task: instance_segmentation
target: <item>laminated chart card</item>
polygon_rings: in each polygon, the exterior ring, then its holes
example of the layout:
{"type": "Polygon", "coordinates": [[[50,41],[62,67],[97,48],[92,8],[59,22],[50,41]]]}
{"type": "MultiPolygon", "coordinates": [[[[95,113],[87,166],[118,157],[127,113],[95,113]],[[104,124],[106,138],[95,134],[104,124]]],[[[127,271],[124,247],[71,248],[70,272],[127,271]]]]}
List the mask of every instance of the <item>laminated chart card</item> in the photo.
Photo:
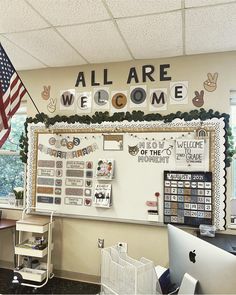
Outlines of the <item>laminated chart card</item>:
{"type": "Polygon", "coordinates": [[[94,162],[90,159],[92,153],[96,153],[98,148],[94,140],[90,143],[86,140],[73,134],[49,134],[40,134],[39,139],[40,141],[42,136],[44,140],[43,140],[38,145],[37,149],[38,149],[36,165],[37,165],[37,173],[35,181],[35,189],[36,205],[45,208],[54,208],[57,210],[61,208],[74,207],[88,207],[92,206],[93,185],[94,172],[93,174],[94,162]],[[82,145],[80,141],[84,142],[82,145]]]}
{"type": "Polygon", "coordinates": [[[100,183],[96,185],[94,193],[94,200],[93,205],[96,207],[100,207],[109,208],[111,205],[111,191],[112,187],[111,184],[108,184],[100,183]]]}
{"type": "Polygon", "coordinates": [[[38,160],[37,164],[38,168],[37,184],[36,191],[37,203],[48,204],[52,204],[61,205],[62,202],[66,205],[87,206],[91,206],[92,202],[92,183],[93,171],[92,169],[93,165],[93,161],[83,161],[69,160],[65,162],[61,160],[56,160],[52,159],[50,160],[38,160]]]}
{"type": "Polygon", "coordinates": [[[168,171],[164,171],[164,223],[183,224],[197,227],[201,224],[212,224],[213,219],[212,212],[212,172],[188,172],[168,171]]]}

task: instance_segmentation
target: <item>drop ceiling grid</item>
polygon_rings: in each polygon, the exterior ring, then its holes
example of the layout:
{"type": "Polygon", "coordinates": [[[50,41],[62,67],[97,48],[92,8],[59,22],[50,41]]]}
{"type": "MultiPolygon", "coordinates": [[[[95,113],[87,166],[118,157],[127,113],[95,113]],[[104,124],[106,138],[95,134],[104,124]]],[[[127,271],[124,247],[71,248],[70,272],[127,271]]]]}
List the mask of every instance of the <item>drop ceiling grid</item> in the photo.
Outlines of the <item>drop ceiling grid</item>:
{"type": "Polygon", "coordinates": [[[20,47],[28,51],[34,56],[41,61],[51,67],[84,64],[84,61],[75,50],[70,47],[55,31],[54,29],[46,29],[38,31],[33,31],[11,34],[6,34],[6,37],[20,47]]]}
{"type": "Polygon", "coordinates": [[[0,41],[2,44],[5,50],[11,59],[12,62],[15,68],[21,70],[31,69],[44,68],[47,66],[43,64],[43,63],[33,57],[29,54],[27,53],[23,50],[14,45],[13,43],[2,37],[0,37],[0,41]]]}
{"type": "Polygon", "coordinates": [[[36,13],[29,5],[23,1],[15,0],[1,0],[0,5],[1,14],[0,23],[0,33],[19,32],[19,31],[34,30],[40,29],[48,27],[48,24],[43,20],[41,16],[36,13]]]}
{"type": "Polygon", "coordinates": [[[118,26],[122,34],[126,40],[129,47],[133,54],[136,59],[153,58],[183,55],[182,34],[182,18],[181,11],[177,11],[175,12],[171,12],[155,16],[155,15],[140,17],[129,19],[125,19],[117,20],[118,26]]]}
{"type": "Polygon", "coordinates": [[[112,21],[106,21],[104,22],[94,23],[75,26],[69,27],[61,27],[57,29],[68,42],[72,44],[90,63],[98,63],[129,60],[131,59],[131,57],[117,30],[112,21]]]}
{"type": "Polygon", "coordinates": [[[118,0],[105,0],[110,10],[114,17],[115,18],[128,17],[135,16],[139,16],[148,14],[159,13],[167,12],[173,10],[181,9],[181,0],[145,0],[147,1],[141,0],[122,0],[116,1],[118,0]]]}
{"type": "Polygon", "coordinates": [[[186,54],[209,53],[223,51],[236,50],[236,45],[233,38],[236,32],[235,10],[236,0],[230,0],[130,0],[35,0],[1,0],[0,8],[3,13],[0,22],[0,34],[4,37],[3,44],[16,62],[16,68],[25,69],[48,66],[64,66],[85,64],[86,62],[93,63],[139,59],[157,58],[184,55],[186,46],[186,54]]]}
{"type": "Polygon", "coordinates": [[[236,50],[236,40],[234,37],[236,34],[236,2],[231,4],[211,7],[203,7],[196,9],[190,9],[186,10],[186,16],[185,20],[186,24],[186,54],[196,54],[214,52],[229,51],[236,50]]]}
{"type": "Polygon", "coordinates": [[[53,26],[60,26],[77,24],[90,22],[94,22],[101,21],[109,19],[109,15],[101,0],[69,0],[71,1],[65,0],[49,0],[51,1],[45,0],[25,0],[30,4],[53,26]]]}
{"type": "Polygon", "coordinates": [[[212,5],[224,4],[229,3],[235,2],[235,0],[185,0],[185,8],[198,7],[212,5]]]}

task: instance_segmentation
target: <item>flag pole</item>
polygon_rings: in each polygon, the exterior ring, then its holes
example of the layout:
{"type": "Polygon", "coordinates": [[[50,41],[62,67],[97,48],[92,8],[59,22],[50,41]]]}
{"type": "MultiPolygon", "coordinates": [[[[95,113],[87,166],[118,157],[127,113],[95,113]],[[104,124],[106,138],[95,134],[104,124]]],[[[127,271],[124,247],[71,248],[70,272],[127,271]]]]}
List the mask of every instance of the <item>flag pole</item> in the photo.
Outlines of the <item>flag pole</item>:
{"type": "Polygon", "coordinates": [[[43,117],[41,113],[35,103],[32,97],[25,86],[25,85],[22,80],[18,73],[13,65],[6,52],[1,43],[0,44],[0,45],[2,49],[7,57],[11,65],[15,71],[17,73],[20,80],[26,91],[26,92],[28,95],[33,105],[37,111],[42,120],[42,121],[46,126],[46,122],[43,117]]]}

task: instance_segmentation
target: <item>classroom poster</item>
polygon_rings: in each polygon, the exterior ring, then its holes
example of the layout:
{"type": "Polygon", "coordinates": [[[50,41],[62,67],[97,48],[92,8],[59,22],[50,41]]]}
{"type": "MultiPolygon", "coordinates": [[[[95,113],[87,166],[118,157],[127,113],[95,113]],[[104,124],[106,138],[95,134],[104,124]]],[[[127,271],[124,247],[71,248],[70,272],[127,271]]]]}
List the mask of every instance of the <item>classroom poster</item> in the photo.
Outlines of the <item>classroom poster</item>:
{"type": "Polygon", "coordinates": [[[175,143],[176,156],[175,160],[177,166],[203,166],[204,164],[205,158],[204,154],[205,152],[205,144],[204,140],[192,139],[177,139],[175,143]]]}

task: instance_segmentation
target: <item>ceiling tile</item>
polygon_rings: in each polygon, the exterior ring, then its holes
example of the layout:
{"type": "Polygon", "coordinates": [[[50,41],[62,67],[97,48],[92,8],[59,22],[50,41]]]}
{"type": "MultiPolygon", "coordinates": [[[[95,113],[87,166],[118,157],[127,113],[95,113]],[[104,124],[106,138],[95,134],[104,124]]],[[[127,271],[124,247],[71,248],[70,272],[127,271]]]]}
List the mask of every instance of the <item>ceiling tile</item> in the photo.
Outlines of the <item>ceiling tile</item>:
{"type": "Polygon", "coordinates": [[[112,13],[115,18],[131,16],[136,16],[156,13],[168,11],[179,9],[181,8],[181,0],[150,0],[146,1],[142,0],[106,0],[108,6],[112,13]]]}
{"type": "Polygon", "coordinates": [[[180,11],[156,15],[126,19],[117,20],[117,24],[129,47],[135,58],[139,59],[150,58],[157,58],[162,57],[177,56],[183,54],[182,37],[182,19],[180,11]]]}
{"type": "Polygon", "coordinates": [[[44,63],[51,67],[77,65],[86,63],[85,62],[74,49],[73,49],[52,29],[44,29],[44,30],[19,33],[11,34],[7,34],[6,37],[16,44],[30,53],[35,57],[44,63]]]}
{"type": "Polygon", "coordinates": [[[185,8],[193,7],[197,7],[211,5],[215,5],[224,3],[235,2],[235,0],[196,0],[198,1],[194,0],[185,0],[185,8]]]}
{"type": "Polygon", "coordinates": [[[36,29],[45,28],[49,26],[33,9],[22,0],[1,0],[0,5],[1,10],[0,25],[0,33],[18,32],[21,31],[36,29]]]}
{"type": "Polygon", "coordinates": [[[112,21],[107,21],[91,24],[87,24],[75,26],[58,28],[58,30],[63,36],[66,39],[91,63],[97,63],[117,61],[130,60],[131,57],[127,49],[115,27],[112,21]]]}
{"type": "Polygon", "coordinates": [[[1,41],[3,47],[12,63],[16,70],[36,69],[37,68],[44,68],[45,66],[36,59],[21,49],[16,46],[6,39],[2,37],[0,37],[0,43],[1,41]]]}
{"type": "Polygon", "coordinates": [[[27,0],[33,7],[53,25],[63,25],[78,24],[82,23],[102,20],[109,19],[110,17],[101,0],[56,0],[27,0]]]}
{"type": "Polygon", "coordinates": [[[193,54],[215,52],[236,50],[236,39],[232,36],[236,36],[236,3],[233,4],[223,5],[220,6],[204,7],[196,9],[190,9],[186,10],[186,16],[185,20],[186,28],[186,54],[193,54]]]}

